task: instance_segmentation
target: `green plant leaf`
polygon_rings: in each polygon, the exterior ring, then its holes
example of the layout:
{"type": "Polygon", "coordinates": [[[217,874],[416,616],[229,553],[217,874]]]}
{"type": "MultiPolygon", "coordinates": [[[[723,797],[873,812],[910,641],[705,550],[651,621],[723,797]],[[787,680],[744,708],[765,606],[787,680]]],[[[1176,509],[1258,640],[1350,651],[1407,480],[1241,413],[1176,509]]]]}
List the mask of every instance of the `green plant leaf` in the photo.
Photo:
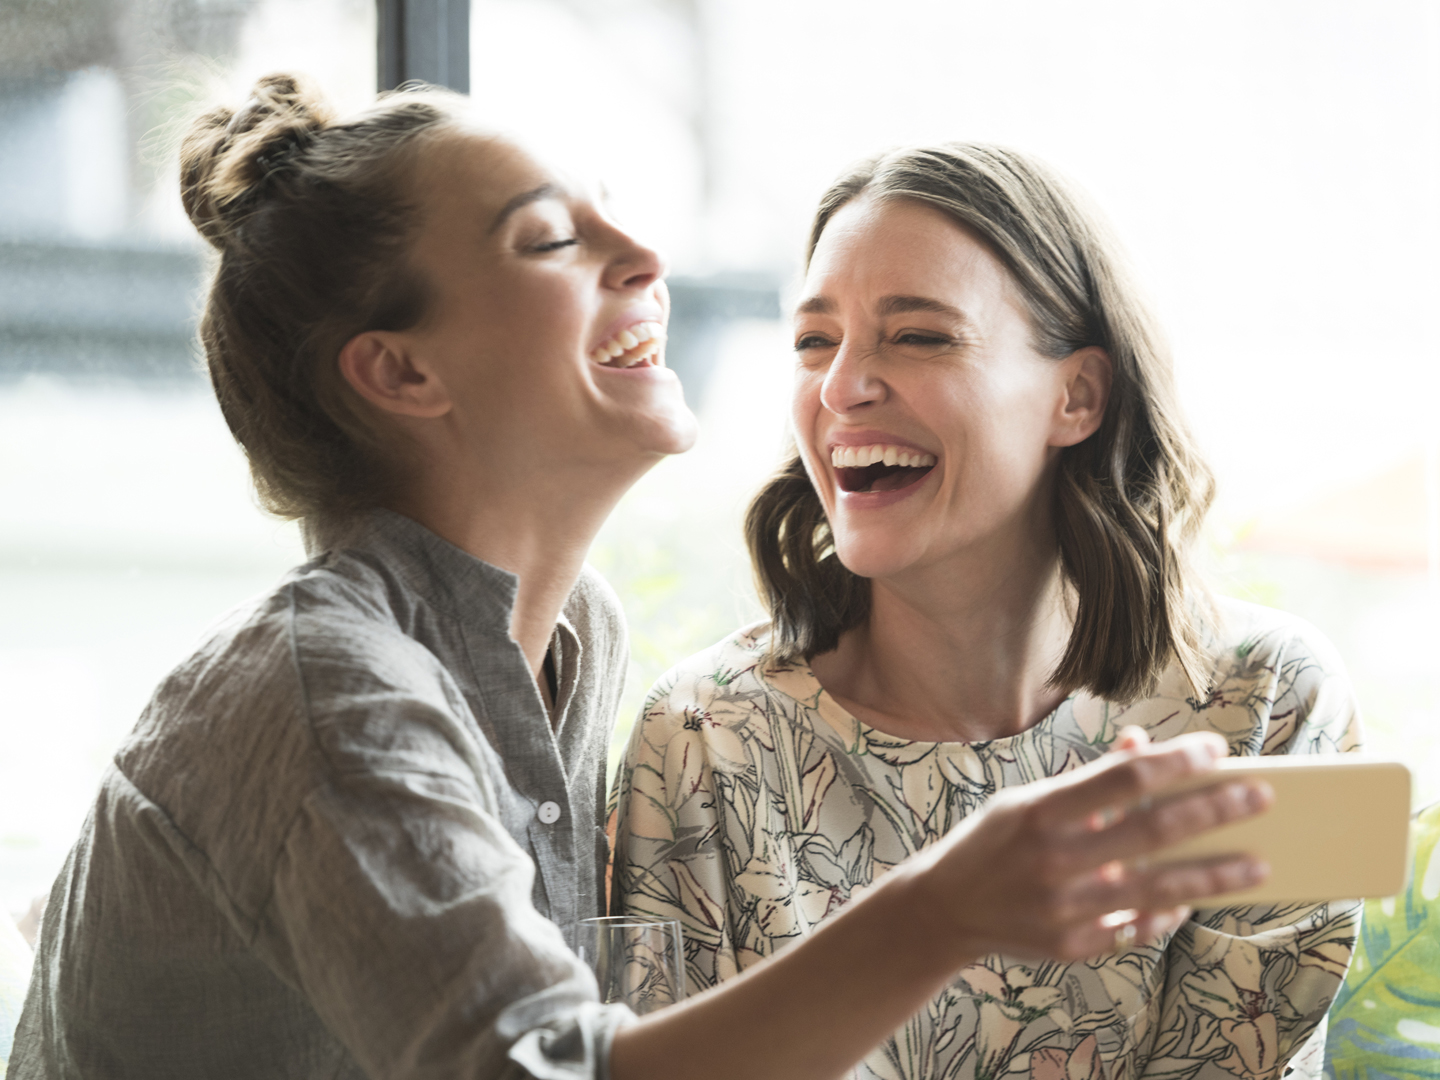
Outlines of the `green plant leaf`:
{"type": "Polygon", "coordinates": [[[1440,807],[1440,803],[1420,812],[1414,820],[1412,869],[1404,892],[1392,899],[1367,901],[1354,959],[1329,1016],[1325,1071],[1330,1080],[1432,1080],[1440,1076],[1440,842],[1440,807]]]}

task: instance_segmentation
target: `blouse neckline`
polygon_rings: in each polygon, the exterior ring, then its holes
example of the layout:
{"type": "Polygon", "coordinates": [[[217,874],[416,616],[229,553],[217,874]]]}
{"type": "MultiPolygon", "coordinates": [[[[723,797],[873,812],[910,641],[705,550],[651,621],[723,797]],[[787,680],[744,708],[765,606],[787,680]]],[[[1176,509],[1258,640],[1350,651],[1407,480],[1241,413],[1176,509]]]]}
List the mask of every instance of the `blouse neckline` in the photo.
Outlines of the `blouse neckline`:
{"type": "MultiPolygon", "coordinates": [[[[817,712],[836,733],[850,745],[877,743],[893,746],[908,745],[918,747],[990,749],[1004,750],[1037,739],[1053,726],[1060,713],[1079,699],[1080,691],[1071,692],[1051,711],[1034,724],[1016,734],[988,740],[929,740],[909,739],[872,726],[850,713],[819,682],[808,661],[799,661],[780,667],[768,666],[761,660],[757,667],[759,677],[767,684],[798,703],[817,712]]],[[[743,632],[761,647],[767,637],[768,623],[761,622],[743,632]]]]}

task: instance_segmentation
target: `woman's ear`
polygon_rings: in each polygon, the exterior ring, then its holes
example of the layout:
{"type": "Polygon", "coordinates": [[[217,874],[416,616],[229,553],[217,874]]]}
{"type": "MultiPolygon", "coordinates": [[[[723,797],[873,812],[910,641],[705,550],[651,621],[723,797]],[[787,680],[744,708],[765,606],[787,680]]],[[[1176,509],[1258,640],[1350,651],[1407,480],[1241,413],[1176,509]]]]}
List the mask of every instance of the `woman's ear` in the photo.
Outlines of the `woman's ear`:
{"type": "Polygon", "coordinates": [[[451,409],[451,399],[435,372],[417,361],[405,347],[400,335],[379,331],[360,333],[345,344],[338,357],[339,370],[352,389],[375,407],[393,414],[427,419],[442,416],[451,409]]]}
{"type": "Polygon", "coordinates": [[[1096,346],[1089,346],[1076,351],[1059,362],[1064,380],[1063,396],[1056,414],[1050,445],[1060,447],[1075,445],[1083,441],[1096,431],[1103,420],[1113,381],[1113,364],[1105,350],[1096,346]]]}

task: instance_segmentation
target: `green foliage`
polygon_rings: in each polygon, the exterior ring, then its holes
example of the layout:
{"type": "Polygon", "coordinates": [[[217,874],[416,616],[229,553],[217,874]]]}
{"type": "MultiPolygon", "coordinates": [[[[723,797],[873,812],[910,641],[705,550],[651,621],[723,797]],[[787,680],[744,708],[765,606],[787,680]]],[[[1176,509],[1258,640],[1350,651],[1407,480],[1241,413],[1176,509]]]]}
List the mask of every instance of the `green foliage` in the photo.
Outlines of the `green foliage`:
{"type": "Polygon", "coordinates": [[[1431,1080],[1440,1076],[1440,849],[1440,807],[1439,803],[1417,814],[1412,834],[1414,849],[1410,878],[1404,891],[1396,898],[1366,901],[1361,932],[1352,966],[1330,1013],[1325,1075],[1333,1080],[1431,1080]]]}
{"type": "Polygon", "coordinates": [[[592,550],[590,560],[622,597],[629,629],[631,661],[617,721],[612,737],[609,767],[612,778],[647,691],[666,670],[762,614],[747,588],[748,566],[738,540],[738,526],[688,532],[685,521],[669,522],[641,518],[635,523],[623,521],[616,526],[592,550]]]}

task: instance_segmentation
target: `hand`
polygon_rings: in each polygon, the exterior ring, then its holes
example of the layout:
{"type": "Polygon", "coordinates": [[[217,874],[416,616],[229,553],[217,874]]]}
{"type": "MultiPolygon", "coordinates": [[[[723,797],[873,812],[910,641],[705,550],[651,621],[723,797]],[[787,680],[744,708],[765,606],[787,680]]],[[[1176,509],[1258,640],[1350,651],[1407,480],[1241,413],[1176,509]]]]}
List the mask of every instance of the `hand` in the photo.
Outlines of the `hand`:
{"type": "Polygon", "coordinates": [[[1142,857],[1213,827],[1264,811],[1274,794],[1262,781],[1219,782],[1175,798],[1151,801],[1158,792],[1184,777],[1209,772],[1228,749],[1215,733],[1193,733],[1156,745],[1139,728],[1127,728],[1110,754],[1076,771],[1003,792],[913,863],[916,883],[926,895],[936,941],[953,943],[957,956],[973,958],[997,952],[1023,958],[1075,961],[1112,951],[1123,941],[1149,942],[1175,930],[1190,914],[1186,902],[1252,886],[1263,880],[1269,867],[1247,855],[1146,867],[1142,857]]]}

